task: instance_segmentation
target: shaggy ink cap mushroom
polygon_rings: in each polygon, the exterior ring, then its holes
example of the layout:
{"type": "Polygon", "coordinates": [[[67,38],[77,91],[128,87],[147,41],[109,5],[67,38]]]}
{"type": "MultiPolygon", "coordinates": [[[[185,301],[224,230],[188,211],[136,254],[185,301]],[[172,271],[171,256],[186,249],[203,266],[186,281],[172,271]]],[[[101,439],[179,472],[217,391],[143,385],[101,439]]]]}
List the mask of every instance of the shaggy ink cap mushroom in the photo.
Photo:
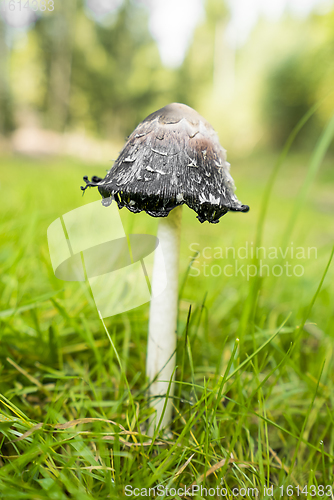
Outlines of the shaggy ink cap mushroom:
{"type": "Polygon", "coordinates": [[[108,205],[114,196],[119,208],[126,207],[133,212],[146,211],[149,215],[160,218],[158,228],[159,251],[155,253],[151,282],[152,295],[151,295],[146,364],[146,372],[149,382],[149,404],[154,410],[150,415],[147,432],[152,437],[158,425],[168,430],[172,420],[177,334],[179,254],[181,227],[182,205],[186,204],[196,212],[199,221],[219,222],[220,217],[229,211],[248,211],[249,207],[241,204],[234,194],[234,184],[229,172],[229,165],[226,161],[226,152],[219,143],[218,137],[211,125],[194,110],[185,104],[170,104],[150,115],[139,125],[130,136],[114,165],[104,179],[94,176],[91,181],[84,177],[87,186],[97,186],[103,198],[103,203],[108,205]]]}
{"type": "Polygon", "coordinates": [[[234,193],[235,187],[229,171],[230,164],[226,160],[226,151],[221,147],[217,134],[209,123],[193,109],[184,104],[172,103],[151,114],[139,124],[129,137],[114,165],[103,180],[94,176],[91,181],[84,177],[86,185],[83,190],[90,186],[96,186],[104,199],[114,196],[120,208],[125,207],[135,213],[143,211],[154,217],[166,217],[173,208],[185,204],[196,212],[200,222],[218,223],[221,217],[229,211],[247,212],[249,207],[240,203],[234,193]]]}

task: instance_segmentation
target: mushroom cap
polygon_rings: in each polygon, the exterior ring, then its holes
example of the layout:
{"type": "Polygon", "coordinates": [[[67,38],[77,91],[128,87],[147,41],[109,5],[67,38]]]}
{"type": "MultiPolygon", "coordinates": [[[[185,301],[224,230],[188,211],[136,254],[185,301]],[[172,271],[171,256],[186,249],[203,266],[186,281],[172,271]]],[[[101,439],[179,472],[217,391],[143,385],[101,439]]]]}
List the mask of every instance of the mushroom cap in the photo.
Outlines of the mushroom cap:
{"type": "Polygon", "coordinates": [[[234,193],[235,187],[229,171],[230,164],[226,161],[226,151],[221,147],[217,134],[209,123],[192,108],[184,104],[172,103],[151,114],[140,123],[129,137],[114,165],[103,180],[95,176],[90,181],[85,177],[86,185],[83,190],[90,186],[96,186],[104,199],[114,196],[120,208],[125,207],[134,213],[144,211],[155,217],[166,217],[175,206],[185,204],[195,211],[200,222],[208,221],[216,224],[221,217],[229,211],[247,212],[249,207],[240,203],[234,193]]]}

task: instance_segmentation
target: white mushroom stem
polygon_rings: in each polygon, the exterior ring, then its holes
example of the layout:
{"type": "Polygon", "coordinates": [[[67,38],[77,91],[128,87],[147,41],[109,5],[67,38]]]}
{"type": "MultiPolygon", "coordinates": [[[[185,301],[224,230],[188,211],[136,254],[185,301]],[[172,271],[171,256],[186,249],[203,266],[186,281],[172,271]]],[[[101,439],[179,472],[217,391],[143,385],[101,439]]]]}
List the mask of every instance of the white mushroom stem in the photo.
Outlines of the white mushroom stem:
{"type": "MultiPolygon", "coordinates": [[[[180,237],[182,205],[172,210],[168,216],[159,220],[158,233],[159,246],[161,251],[155,253],[152,280],[152,297],[150,307],[150,312],[146,369],[149,382],[153,381],[150,387],[150,404],[156,411],[149,424],[148,432],[151,437],[159,423],[164,407],[166,393],[175,368],[176,357],[177,325],[178,283],[180,237]],[[165,279],[165,271],[167,276],[167,285],[163,292],[159,293],[161,286],[165,279]]],[[[171,422],[172,410],[172,399],[174,392],[174,384],[172,380],[167,404],[161,424],[161,428],[168,427],[171,422]]]]}

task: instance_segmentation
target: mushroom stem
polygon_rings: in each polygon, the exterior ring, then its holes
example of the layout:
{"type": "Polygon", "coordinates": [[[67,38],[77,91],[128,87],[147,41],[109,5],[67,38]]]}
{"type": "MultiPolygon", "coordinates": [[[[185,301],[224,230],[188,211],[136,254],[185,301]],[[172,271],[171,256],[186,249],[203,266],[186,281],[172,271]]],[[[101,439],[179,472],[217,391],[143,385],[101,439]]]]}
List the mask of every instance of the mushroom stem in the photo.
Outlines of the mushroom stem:
{"type": "MultiPolygon", "coordinates": [[[[155,252],[152,280],[152,297],[150,305],[150,312],[146,369],[149,382],[152,382],[149,392],[151,405],[156,411],[149,423],[148,434],[152,436],[161,418],[165,402],[165,397],[175,366],[176,359],[177,323],[178,283],[180,237],[182,206],[178,206],[170,212],[168,216],[159,220],[158,233],[157,235],[161,252],[155,252]],[[163,292],[159,294],[159,289],[165,278],[165,271],[167,276],[167,285],[163,292]]],[[[171,422],[172,410],[172,399],[174,392],[174,385],[172,381],[168,401],[160,427],[168,427],[171,422]]]]}

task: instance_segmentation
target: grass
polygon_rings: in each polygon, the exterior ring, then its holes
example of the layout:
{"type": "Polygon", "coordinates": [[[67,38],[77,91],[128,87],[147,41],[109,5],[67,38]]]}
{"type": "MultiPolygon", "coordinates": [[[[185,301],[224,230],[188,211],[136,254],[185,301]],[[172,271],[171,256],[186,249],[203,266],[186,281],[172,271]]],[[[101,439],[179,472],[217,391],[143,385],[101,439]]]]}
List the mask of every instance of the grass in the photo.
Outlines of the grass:
{"type": "MultiPolygon", "coordinates": [[[[1,267],[0,440],[0,499],[83,499],[129,498],[130,488],[184,488],[193,484],[208,490],[198,491],[193,498],[221,498],[212,488],[223,488],[223,498],[236,498],[233,488],[246,488],[244,498],[253,498],[257,487],[260,498],[272,498],[270,489],[266,495],[262,489],[273,487],[274,498],[296,497],[299,487],[302,499],[321,495],[321,486],[333,486],[334,437],[333,387],[334,307],[332,251],[333,239],[332,200],[328,190],[334,183],[331,157],[315,163],[325,145],[321,142],[312,159],[292,152],[281,165],[267,199],[267,217],[261,218],[261,200],[268,191],[268,180],[276,158],[269,152],[231,163],[239,199],[252,207],[248,215],[229,214],[217,225],[199,224],[190,210],[184,209],[182,238],[175,409],[172,433],[157,435],[152,442],[145,434],[145,423],[150,414],[146,397],[145,362],[148,304],[105,320],[107,334],[98,316],[88,284],[56,280],[49,259],[46,237],[47,227],[60,215],[99,198],[93,189],[82,198],[79,188],[83,174],[104,174],[104,165],[86,166],[70,160],[33,160],[11,157],[1,158],[1,185],[2,209],[0,263],[1,267]],[[235,266],[259,266],[261,258],[269,267],[270,275],[260,278],[235,273],[235,266]],[[303,266],[302,276],[273,276],[273,266],[286,264],[303,266]],[[251,253],[261,221],[261,244],[267,253],[256,259],[251,253]],[[287,256],[268,257],[270,248],[288,250],[287,256]],[[306,250],[304,257],[296,257],[298,247],[306,250]],[[301,200],[296,216],[295,199],[301,200]]],[[[134,215],[121,210],[122,222],[128,233],[155,232],[157,221],[143,214],[134,215]]],[[[172,491],[165,498],[182,498],[172,491]]]]}

